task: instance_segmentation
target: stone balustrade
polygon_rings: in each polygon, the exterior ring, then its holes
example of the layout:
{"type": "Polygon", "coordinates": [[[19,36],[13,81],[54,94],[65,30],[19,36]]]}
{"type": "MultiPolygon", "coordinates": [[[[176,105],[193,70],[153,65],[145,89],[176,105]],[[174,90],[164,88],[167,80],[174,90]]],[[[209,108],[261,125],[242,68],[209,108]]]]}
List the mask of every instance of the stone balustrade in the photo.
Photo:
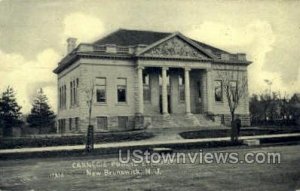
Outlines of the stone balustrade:
{"type": "Polygon", "coordinates": [[[105,53],[124,54],[134,54],[142,50],[146,47],[145,45],[129,46],[118,46],[113,44],[101,45],[84,44],[80,44],[77,49],[78,52],[100,52],[105,53]]]}
{"type": "MultiPolygon", "coordinates": [[[[135,54],[143,50],[146,46],[146,45],[126,46],[119,46],[112,44],[100,45],[84,44],[80,44],[77,49],[77,51],[82,52],[98,52],[116,54],[135,54]]],[[[230,61],[246,61],[246,55],[243,53],[232,54],[226,53],[222,53],[218,56],[221,60],[230,61]]],[[[207,52],[212,53],[212,51],[208,49],[206,49],[207,52]]]]}
{"type": "Polygon", "coordinates": [[[232,54],[223,53],[220,55],[220,59],[222,60],[231,61],[246,61],[246,54],[242,53],[232,54]]]}

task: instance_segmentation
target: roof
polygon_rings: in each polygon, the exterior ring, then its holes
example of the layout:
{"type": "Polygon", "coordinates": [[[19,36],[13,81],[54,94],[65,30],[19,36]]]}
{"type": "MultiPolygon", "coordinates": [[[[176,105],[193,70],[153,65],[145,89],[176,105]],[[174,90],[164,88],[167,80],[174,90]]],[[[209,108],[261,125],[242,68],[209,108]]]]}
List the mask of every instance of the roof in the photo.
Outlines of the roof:
{"type": "MultiPolygon", "coordinates": [[[[168,36],[174,34],[172,33],[163,32],[147,31],[132,30],[124,29],[120,29],[99,40],[94,43],[96,45],[100,45],[113,44],[121,46],[131,46],[141,44],[145,45],[149,45],[158,41],[168,36]]],[[[190,39],[191,40],[196,43],[200,46],[206,49],[210,49],[211,50],[213,54],[217,55],[217,56],[223,53],[227,53],[228,54],[229,53],[225,51],[206,44],[205,43],[190,39]]]]}
{"type": "Polygon", "coordinates": [[[218,56],[225,53],[225,54],[229,54],[229,52],[227,52],[218,48],[216,48],[212,46],[206,44],[202,42],[200,42],[192,39],[190,39],[196,43],[200,46],[206,49],[210,49],[212,52],[214,54],[218,56]]]}
{"type": "Polygon", "coordinates": [[[162,39],[172,34],[173,33],[159,32],[148,31],[128,30],[124,29],[120,29],[99,40],[94,43],[96,45],[114,44],[117,45],[122,46],[139,45],[137,44],[149,45],[162,39]]]}
{"type": "Polygon", "coordinates": [[[145,50],[152,47],[157,43],[163,42],[164,40],[176,35],[195,45],[198,49],[212,58],[214,62],[223,63],[244,63],[248,64],[252,62],[247,61],[243,61],[237,60],[237,55],[232,54],[220,49],[198,41],[188,38],[177,32],[173,33],[164,32],[146,31],[136,30],[120,29],[102,38],[91,44],[82,43],[69,54],[64,57],[61,61],[58,66],[54,71],[55,73],[59,73],[69,66],[76,60],[80,57],[86,56],[93,57],[105,57],[112,58],[110,57],[119,58],[128,58],[139,57],[135,51],[142,45],[145,50]],[[118,52],[105,52],[108,46],[116,46],[118,52]],[[225,60],[220,56],[227,53],[230,58],[229,60],[225,60]],[[86,51],[86,49],[82,51],[81,46],[90,46],[93,48],[86,51]],[[131,48],[135,49],[134,53],[130,52],[131,48]]]}

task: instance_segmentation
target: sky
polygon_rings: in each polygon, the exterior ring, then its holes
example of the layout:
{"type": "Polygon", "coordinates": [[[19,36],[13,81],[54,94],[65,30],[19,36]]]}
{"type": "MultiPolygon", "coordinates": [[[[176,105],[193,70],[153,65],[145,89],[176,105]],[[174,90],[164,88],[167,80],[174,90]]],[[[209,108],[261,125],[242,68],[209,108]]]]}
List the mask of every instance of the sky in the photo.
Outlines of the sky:
{"type": "Polygon", "coordinates": [[[281,1],[277,0],[209,0],[187,0],[183,1],[177,0],[81,0],[0,0],[0,93],[5,90],[7,86],[12,86],[15,90],[18,103],[23,107],[22,112],[26,113],[30,111],[33,98],[38,88],[43,88],[53,110],[57,109],[57,77],[52,71],[66,54],[66,38],[71,37],[78,38],[78,43],[82,42],[91,43],[107,34],[120,28],[169,32],[178,31],[189,37],[233,53],[238,53],[242,52],[247,54],[247,59],[253,62],[248,68],[249,84],[249,94],[261,93],[270,87],[263,81],[266,79],[272,81],[272,91],[279,91],[283,94],[291,95],[296,92],[300,92],[300,1],[294,0],[281,1]]]}

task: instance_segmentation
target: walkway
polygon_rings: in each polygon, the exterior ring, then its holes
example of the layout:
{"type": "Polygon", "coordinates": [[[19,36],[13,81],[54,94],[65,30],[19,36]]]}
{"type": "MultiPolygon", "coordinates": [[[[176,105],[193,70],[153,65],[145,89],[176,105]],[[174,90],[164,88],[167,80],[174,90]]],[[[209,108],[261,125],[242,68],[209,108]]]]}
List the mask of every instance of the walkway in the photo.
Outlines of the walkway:
{"type": "MultiPolygon", "coordinates": [[[[226,141],[230,141],[230,137],[213,138],[195,139],[177,139],[178,137],[177,136],[172,138],[170,137],[166,137],[166,140],[162,140],[163,136],[158,140],[159,139],[152,139],[137,141],[107,143],[99,144],[95,144],[94,147],[96,149],[113,149],[124,148],[139,147],[146,146],[144,147],[152,146],[150,147],[156,146],[160,146],[174,144],[185,144],[198,143],[211,142],[226,141]]],[[[0,150],[0,157],[2,153],[3,154],[20,153],[41,152],[62,151],[64,151],[84,150],[86,145],[75,145],[73,146],[60,146],[48,147],[30,148],[10,149],[6,149],[0,150]]],[[[239,138],[240,140],[251,139],[274,138],[295,137],[300,136],[300,133],[294,133],[290,134],[282,134],[268,135],[246,136],[242,136],[239,138]]]]}

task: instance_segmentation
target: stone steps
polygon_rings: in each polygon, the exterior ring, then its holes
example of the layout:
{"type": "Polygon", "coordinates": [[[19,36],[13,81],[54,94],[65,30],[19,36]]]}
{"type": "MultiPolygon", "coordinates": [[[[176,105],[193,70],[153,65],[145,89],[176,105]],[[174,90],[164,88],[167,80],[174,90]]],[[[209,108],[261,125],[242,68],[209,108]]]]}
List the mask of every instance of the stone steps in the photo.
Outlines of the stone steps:
{"type": "Polygon", "coordinates": [[[221,121],[213,121],[205,116],[206,115],[198,114],[193,115],[197,118],[200,123],[200,126],[209,126],[207,127],[214,126],[219,126],[221,125],[221,121]]]}
{"type": "Polygon", "coordinates": [[[151,124],[150,128],[176,128],[176,127],[180,128],[191,127],[210,127],[221,126],[220,122],[215,122],[205,117],[204,115],[200,114],[193,114],[189,115],[181,114],[182,115],[176,114],[170,114],[172,115],[165,116],[159,115],[155,116],[151,116],[151,124]]]}

